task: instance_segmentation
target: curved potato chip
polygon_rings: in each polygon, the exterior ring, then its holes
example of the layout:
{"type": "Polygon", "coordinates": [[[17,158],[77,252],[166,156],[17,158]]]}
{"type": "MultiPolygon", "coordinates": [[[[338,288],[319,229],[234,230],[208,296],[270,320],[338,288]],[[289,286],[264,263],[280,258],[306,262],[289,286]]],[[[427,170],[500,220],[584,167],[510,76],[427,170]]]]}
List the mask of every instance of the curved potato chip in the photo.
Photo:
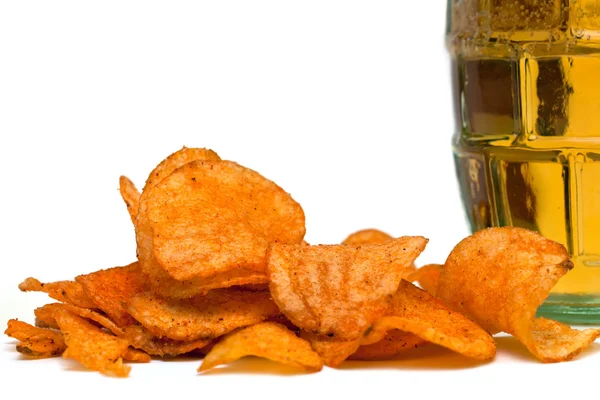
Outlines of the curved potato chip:
{"type": "Polygon", "coordinates": [[[434,296],[436,295],[437,287],[439,279],[443,266],[439,264],[429,264],[416,269],[413,273],[409,275],[405,279],[412,282],[417,281],[421,287],[429,293],[434,296]]]}
{"type": "Polygon", "coordinates": [[[148,283],[154,292],[164,297],[178,299],[183,299],[205,294],[210,290],[252,284],[268,284],[268,278],[264,272],[259,272],[243,268],[237,268],[205,278],[194,278],[190,280],[179,281],[173,278],[149,257],[145,265],[144,272],[146,274],[148,283]]]}
{"type": "Polygon", "coordinates": [[[573,330],[555,321],[535,319],[538,306],[542,304],[557,281],[573,267],[567,251],[563,246],[536,233],[522,228],[504,227],[481,230],[461,241],[451,252],[440,276],[437,294],[446,304],[469,317],[491,333],[503,331],[509,333],[522,343],[541,361],[552,362],[568,360],[578,353],[600,334],[599,329],[573,330]],[[570,337],[570,344],[566,345],[565,337],[570,337]]]}
{"type": "MultiPolygon", "coordinates": [[[[375,229],[364,229],[356,232],[348,236],[341,244],[356,246],[368,244],[382,244],[394,239],[393,237],[386,233],[382,231],[375,229]]],[[[402,275],[402,278],[407,278],[412,272],[416,271],[416,266],[412,263],[410,269],[405,270],[402,275]]]]}
{"type": "Polygon", "coordinates": [[[111,320],[102,314],[101,314],[96,311],[74,306],[70,304],[57,303],[53,303],[40,307],[35,310],[36,319],[36,323],[40,323],[40,325],[58,329],[59,328],[56,321],[56,316],[57,312],[64,310],[68,311],[82,318],[88,319],[107,329],[116,335],[122,336],[125,332],[111,320]]]}
{"type": "Polygon", "coordinates": [[[309,332],[303,331],[300,336],[309,342],[312,348],[319,356],[323,360],[324,364],[330,367],[335,368],[339,367],[347,358],[357,351],[361,343],[361,339],[360,338],[352,340],[340,340],[336,338],[332,338],[327,336],[319,335],[309,332]]]}
{"type": "Polygon", "coordinates": [[[303,209],[285,191],[256,172],[229,161],[212,162],[208,161],[194,161],[179,168],[142,195],[137,223],[138,253],[142,267],[152,261],[148,255],[174,278],[178,280],[188,280],[196,277],[205,278],[240,267],[263,272],[265,268],[265,254],[269,242],[300,243],[305,233],[303,209]],[[143,248],[150,245],[151,251],[143,248]]]}
{"type": "Polygon", "coordinates": [[[142,272],[137,261],[126,266],[107,269],[76,277],[75,279],[83,288],[87,295],[94,304],[94,308],[98,308],[108,315],[119,327],[123,327],[135,323],[134,319],[126,310],[125,305],[134,296],[147,290],[147,284],[146,277],[142,272]]]}
{"type": "Polygon", "coordinates": [[[358,350],[351,355],[348,359],[353,360],[382,360],[392,358],[403,352],[428,344],[429,342],[414,334],[409,332],[405,332],[397,329],[393,329],[386,332],[386,334],[384,338],[372,344],[360,346],[358,350]]]}
{"type": "Polygon", "coordinates": [[[188,148],[184,146],[183,148],[171,154],[159,164],[158,164],[150,174],[143,189],[144,191],[149,188],[157,184],[178,168],[190,162],[198,160],[213,161],[220,161],[221,159],[215,151],[203,148],[188,148]]]}
{"type": "Polygon", "coordinates": [[[165,336],[173,340],[190,341],[203,338],[208,339],[218,337],[238,328],[259,323],[270,317],[280,313],[277,307],[270,297],[269,292],[260,292],[242,291],[233,289],[212,290],[204,296],[199,296],[186,300],[175,300],[163,299],[151,293],[147,292],[133,297],[128,304],[128,311],[153,334],[160,337],[165,336]]]}
{"type": "Polygon", "coordinates": [[[394,329],[412,333],[429,342],[437,344],[469,357],[482,360],[492,359],[495,355],[496,347],[493,338],[483,329],[459,313],[448,308],[439,300],[407,281],[403,280],[398,289],[385,316],[375,321],[372,328],[363,340],[363,344],[381,340],[389,330],[394,329]]]}
{"type": "Polygon", "coordinates": [[[139,204],[140,193],[135,186],[131,180],[125,176],[121,176],[119,180],[119,188],[121,196],[125,203],[132,222],[135,225],[138,212],[139,204]]]}
{"type": "Polygon", "coordinates": [[[35,326],[42,328],[54,329],[58,330],[59,328],[54,317],[54,313],[57,308],[61,306],[61,303],[54,303],[50,304],[47,304],[34,310],[35,320],[35,326]]]}
{"type": "Polygon", "coordinates": [[[188,353],[198,349],[201,349],[210,344],[212,340],[206,340],[202,339],[189,342],[177,341],[166,338],[158,338],[152,335],[147,329],[140,325],[133,325],[125,328],[123,337],[129,342],[132,347],[142,350],[150,355],[165,357],[170,357],[188,353]]]}
{"type": "Polygon", "coordinates": [[[122,364],[122,356],[127,352],[129,345],[128,341],[111,335],[92,325],[82,318],[64,309],[58,309],[55,314],[56,321],[63,333],[67,348],[63,354],[63,358],[70,358],[74,359],[90,369],[104,373],[120,377],[128,376],[131,367],[122,364]]]}
{"type": "Polygon", "coordinates": [[[356,232],[348,236],[341,244],[350,245],[377,244],[381,244],[393,239],[393,237],[386,233],[382,231],[375,229],[365,229],[356,232]]]}
{"type": "Polygon", "coordinates": [[[272,322],[266,322],[237,330],[227,335],[213,347],[204,359],[198,371],[205,371],[219,365],[226,364],[246,356],[256,356],[269,359],[276,362],[297,367],[309,372],[321,371],[323,364],[321,358],[311,348],[309,343],[298,337],[283,326],[272,322]]]}
{"type": "Polygon", "coordinates": [[[56,356],[63,353],[66,347],[62,334],[58,331],[36,327],[21,321],[12,319],[8,321],[7,328],[3,333],[18,340],[17,351],[29,357],[36,358],[43,358],[56,356]]]}
{"type": "Polygon", "coordinates": [[[359,338],[375,319],[385,314],[391,295],[396,292],[403,275],[426,245],[427,239],[420,237],[403,237],[378,245],[349,246],[345,245],[330,245],[312,246],[271,244],[267,257],[271,293],[282,312],[297,326],[307,331],[322,335],[334,334],[335,338],[343,341],[359,338]]]}
{"type": "Polygon", "coordinates": [[[60,281],[48,283],[42,283],[36,279],[31,277],[26,279],[18,286],[20,290],[25,292],[30,291],[47,293],[52,298],[61,302],[71,304],[78,307],[87,308],[95,308],[94,304],[88,297],[79,283],[71,281],[60,281]]]}

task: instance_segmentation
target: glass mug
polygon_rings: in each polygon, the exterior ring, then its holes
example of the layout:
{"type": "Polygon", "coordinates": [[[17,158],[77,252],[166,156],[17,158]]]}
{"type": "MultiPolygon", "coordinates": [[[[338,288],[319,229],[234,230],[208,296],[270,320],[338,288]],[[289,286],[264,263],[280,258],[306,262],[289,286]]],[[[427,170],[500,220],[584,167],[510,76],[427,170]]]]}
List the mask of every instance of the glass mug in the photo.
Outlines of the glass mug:
{"type": "Polygon", "coordinates": [[[571,323],[600,323],[600,0],[448,0],[447,46],[452,56],[453,89],[457,124],[453,141],[456,170],[464,206],[473,231],[492,226],[517,226],[534,230],[565,245],[576,267],[560,280],[538,314],[571,323]]]}

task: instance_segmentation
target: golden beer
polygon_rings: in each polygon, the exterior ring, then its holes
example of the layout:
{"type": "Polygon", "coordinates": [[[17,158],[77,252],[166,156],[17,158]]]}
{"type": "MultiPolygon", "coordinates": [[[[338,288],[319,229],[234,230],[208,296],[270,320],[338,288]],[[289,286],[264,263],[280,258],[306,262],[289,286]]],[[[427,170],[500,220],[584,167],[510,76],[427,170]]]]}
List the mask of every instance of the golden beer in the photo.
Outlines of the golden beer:
{"type": "Polygon", "coordinates": [[[457,174],[464,205],[473,231],[492,226],[518,226],[538,231],[545,236],[564,244],[571,253],[575,268],[560,280],[547,301],[539,310],[541,314],[569,322],[600,323],[600,0],[449,0],[447,44],[452,56],[453,87],[457,124],[453,142],[457,174]]]}

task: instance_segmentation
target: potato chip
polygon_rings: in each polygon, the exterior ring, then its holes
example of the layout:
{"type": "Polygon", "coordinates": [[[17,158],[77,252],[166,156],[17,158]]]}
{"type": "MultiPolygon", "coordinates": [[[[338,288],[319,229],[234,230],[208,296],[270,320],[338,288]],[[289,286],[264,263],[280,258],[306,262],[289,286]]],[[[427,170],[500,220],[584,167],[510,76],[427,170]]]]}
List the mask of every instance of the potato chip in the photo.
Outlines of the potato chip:
{"type": "Polygon", "coordinates": [[[62,334],[54,330],[36,327],[21,321],[12,319],[8,321],[8,326],[4,333],[5,334],[18,340],[17,351],[29,357],[36,358],[43,358],[56,356],[62,354],[66,347],[62,334]]]}
{"type": "Polygon", "coordinates": [[[60,309],[54,314],[58,325],[63,333],[67,348],[63,354],[63,358],[70,358],[74,359],[90,369],[98,371],[103,373],[120,377],[124,377],[128,376],[130,370],[129,366],[123,365],[122,360],[123,355],[127,353],[129,345],[128,341],[109,334],[94,326],[82,318],[64,309],[60,309]]]}
{"type": "Polygon", "coordinates": [[[285,191],[256,172],[229,161],[194,161],[179,168],[156,185],[148,189],[142,196],[137,223],[137,238],[139,259],[144,269],[155,262],[177,280],[188,280],[194,278],[206,278],[241,267],[261,272],[265,270],[265,254],[269,242],[300,243],[305,233],[303,209],[285,191]]]}
{"type": "Polygon", "coordinates": [[[535,319],[536,310],[543,302],[558,279],[573,267],[567,251],[563,246],[536,233],[522,228],[504,227],[481,230],[461,241],[451,252],[440,275],[437,294],[446,304],[469,317],[492,334],[503,331],[511,334],[527,347],[531,353],[543,362],[552,362],[569,360],[600,335],[599,329],[573,330],[555,321],[535,319]],[[565,338],[570,338],[567,346],[565,338]]]}
{"type": "Polygon", "coordinates": [[[135,323],[135,321],[127,311],[125,305],[134,296],[145,291],[148,287],[145,275],[142,272],[137,262],[135,262],[126,266],[107,269],[76,277],[75,280],[81,285],[88,296],[94,304],[94,307],[99,309],[106,313],[119,327],[123,327],[135,323]]]}
{"type": "Polygon", "coordinates": [[[30,291],[47,293],[52,298],[61,302],[67,303],[84,308],[93,308],[96,306],[88,297],[79,283],[71,281],[60,281],[49,283],[42,283],[36,279],[31,277],[19,284],[19,289],[25,292],[30,291]]]}
{"type": "MultiPolygon", "coordinates": [[[[382,244],[391,240],[395,238],[382,231],[375,229],[365,229],[356,232],[348,236],[341,244],[357,246],[368,244],[382,244]]],[[[412,272],[416,271],[416,267],[413,262],[410,268],[405,270],[402,275],[402,278],[407,278],[412,272]]]]}
{"type": "Polygon", "coordinates": [[[270,297],[269,292],[254,292],[231,289],[212,290],[204,296],[199,296],[186,300],[166,300],[148,292],[133,297],[128,304],[128,311],[151,332],[158,337],[165,336],[174,340],[189,341],[214,338],[225,334],[237,328],[259,323],[270,317],[280,313],[277,307],[270,297]]]}
{"type": "Polygon", "coordinates": [[[125,176],[121,176],[119,182],[119,187],[120,193],[125,203],[132,222],[135,226],[139,205],[140,193],[135,186],[131,180],[125,176]]]}
{"type": "Polygon", "coordinates": [[[407,281],[403,280],[394,296],[385,316],[375,321],[372,328],[363,341],[363,343],[372,343],[370,336],[377,338],[378,342],[387,332],[394,329],[412,333],[427,341],[447,348],[469,357],[482,360],[492,359],[495,355],[496,348],[493,338],[483,329],[459,313],[449,309],[439,300],[407,281]]]}
{"type": "Polygon", "coordinates": [[[35,321],[35,327],[54,329],[58,330],[59,328],[54,317],[54,313],[57,308],[61,306],[61,303],[51,303],[35,309],[34,312],[36,318],[35,321]]]}
{"type": "Polygon", "coordinates": [[[220,161],[221,159],[215,151],[203,148],[188,148],[184,146],[183,148],[171,154],[159,164],[154,169],[150,174],[143,189],[144,191],[157,184],[178,168],[186,164],[196,160],[209,161],[220,161]]]}
{"type": "MultiPolygon", "coordinates": [[[[206,278],[194,278],[190,280],[179,281],[174,279],[165,271],[153,261],[146,262],[144,271],[147,275],[147,281],[153,291],[163,297],[179,299],[183,299],[205,294],[210,290],[235,286],[255,284],[268,284],[268,278],[264,272],[259,272],[243,268],[237,268],[206,278]]],[[[153,260],[151,257],[146,260],[153,260]]]]}
{"type": "Polygon", "coordinates": [[[298,337],[283,326],[272,322],[266,322],[237,330],[227,335],[213,347],[204,359],[198,371],[205,371],[219,365],[226,364],[246,356],[256,356],[269,359],[276,362],[300,368],[308,372],[316,372],[322,369],[323,363],[319,355],[312,350],[309,343],[298,337]]]}
{"type": "Polygon", "coordinates": [[[382,231],[375,229],[366,229],[355,232],[349,236],[341,243],[347,245],[353,245],[376,244],[381,244],[393,239],[393,237],[386,233],[382,231]]]}
{"type": "Polygon", "coordinates": [[[321,335],[333,334],[336,339],[345,341],[359,338],[372,322],[385,313],[392,294],[396,292],[402,276],[426,245],[427,239],[420,237],[403,237],[378,245],[349,246],[345,245],[329,245],[313,246],[273,244],[270,248],[267,257],[271,291],[273,298],[283,313],[296,325],[304,330],[321,335]]]}
{"type": "Polygon", "coordinates": [[[124,337],[135,349],[140,349],[150,355],[165,357],[170,357],[188,353],[198,349],[201,349],[210,344],[211,340],[200,339],[189,342],[177,341],[166,338],[158,338],[151,334],[147,329],[140,325],[134,325],[124,328],[124,337]]]}
{"type": "Polygon", "coordinates": [[[324,364],[330,367],[335,368],[339,367],[347,358],[357,351],[361,343],[361,338],[350,340],[341,340],[336,338],[314,334],[309,332],[303,331],[300,336],[309,342],[312,348],[319,356],[323,360],[324,364]]]}
{"type": "Polygon", "coordinates": [[[351,355],[348,359],[353,360],[383,360],[393,358],[406,351],[423,346],[429,342],[414,334],[409,332],[405,332],[397,329],[393,329],[386,332],[384,338],[372,344],[364,345],[360,346],[358,350],[351,355]]]}
{"type": "Polygon", "coordinates": [[[443,266],[439,264],[429,264],[416,269],[413,273],[409,275],[405,279],[412,282],[417,281],[421,287],[429,293],[434,296],[436,295],[437,287],[439,279],[443,266]]]}
{"type": "Polygon", "coordinates": [[[41,326],[45,326],[53,328],[59,328],[56,321],[56,313],[63,310],[68,311],[78,316],[92,321],[100,326],[105,328],[117,335],[123,336],[124,332],[123,329],[118,326],[110,319],[96,311],[74,306],[69,304],[55,303],[48,304],[35,310],[36,320],[36,325],[38,322],[41,326]]]}

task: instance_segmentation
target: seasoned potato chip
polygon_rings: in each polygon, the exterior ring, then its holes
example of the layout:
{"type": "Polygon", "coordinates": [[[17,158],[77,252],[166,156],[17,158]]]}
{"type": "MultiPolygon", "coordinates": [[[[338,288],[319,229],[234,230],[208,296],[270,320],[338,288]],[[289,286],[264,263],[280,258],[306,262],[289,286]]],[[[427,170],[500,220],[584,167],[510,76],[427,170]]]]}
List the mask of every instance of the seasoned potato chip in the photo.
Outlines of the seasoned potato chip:
{"type": "Polygon", "coordinates": [[[215,151],[203,148],[188,148],[184,146],[183,148],[171,154],[156,167],[150,174],[143,189],[144,191],[160,182],[178,168],[186,164],[196,160],[209,161],[220,161],[221,159],[215,151]]]}
{"type": "Polygon", "coordinates": [[[128,311],[151,332],[159,337],[165,336],[171,339],[185,341],[191,341],[204,338],[208,339],[220,336],[240,327],[257,324],[279,313],[277,306],[270,298],[269,292],[254,292],[231,289],[212,290],[204,296],[199,296],[186,300],[166,300],[148,292],[133,297],[128,304],[128,311]]]}
{"type": "Polygon", "coordinates": [[[361,338],[350,340],[339,340],[339,339],[326,336],[314,334],[309,332],[303,331],[301,337],[309,342],[313,350],[320,356],[326,366],[337,368],[351,355],[357,351],[361,343],[361,338]]]}
{"type": "Polygon", "coordinates": [[[451,252],[440,275],[437,294],[445,303],[469,317],[491,333],[503,331],[511,334],[526,346],[541,361],[552,362],[569,360],[592,342],[600,333],[599,329],[573,330],[555,321],[535,318],[536,311],[546,298],[558,279],[573,267],[567,251],[563,246],[536,233],[522,228],[504,227],[481,230],[461,241],[451,252]]]}
{"type": "Polygon", "coordinates": [[[377,244],[381,244],[393,239],[393,237],[386,233],[382,231],[375,229],[364,229],[356,232],[348,236],[341,244],[352,245],[377,244]]]}
{"type": "Polygon", "coordinates": [[[62,334],[58,331],[36,327],[21,321],[12,319],[8,321],[8,326],[4,333],[18,340],[17,351],[29,357],[36,358],[43,358],[55,356],[62,354],[66,347],[62,334]]]}
{"type": "Polygon", "coordinates": [[[134,348],[142,350],[150,355],[165,357],[170,357],[188,353],[198,349],[201,349],[210,344],[211,340],[200,339],[189,342],[177,341],[166,338],[158,338],[152,335],[147,329],[140,325],[133,325],[125,328],[125,332],[123,336],[134,348]]]}
{"type": "Polygon", "coordinates": [[[52,304],[48,304],[35,310],[36,320],[36,324],[43,326],[54,328],[59,328],[56,321],[56,313],[62,310],[68,311],[80,317],[90,320],[118,335],[122,336],[124,333],[123,329],[118,326],[110,319],[96,311],[74,306],[69,304],[53,303],[52,304]]]}
{"type": "Polygon", "coordinates": [[[219,365],[226,364],[246,356],[251,355],[269,359],[276,362],[300,368],[308,372],[316,372],[322,369],[323,363],[319,355],[314,352],[308,342],[298,337],[283,326],[272,322],[266,322],[237,330],[229,334],[214,346],[204,359],[198,371],[205,371],[219,365]]]}
{"type": "Polygon", "coordinates": [[[123,355],[127,353],[129,345],[128,341],[111,335],[92,325],[80,317],[64,309],[58,309],[54,315],[60,328],[63,333],[67,348],[63,354],[63,358],[71,358],[76,360],[86,366],[87,368],[111,375],[122,377],[128,376],[130,370],[129,366],[123,365],[122,360],[123,355]]]}
{"type": "Polygon", "coordinates": [[[135,186],[131,180],[125,176],[121,176],[119,182],[119,187],[120,193],[126,205],[131,219],[135,226],[139,205],[140,193],[135,186]]]}
{"type": "Polygon", "coordinates": [[[35,327],[54,329],[58,330],[59,328],[54,317],[54,312],[62,305],[59,303],[51,303],[35,309],[34,312],[36,318],[35,321],[35,327]]]}
{"type": "Polygon", "coordinates": [[[439,264],[429,264],[416,269],[413,273],[409,275],[405,279],[412,282],[417,281],[421,287],[429,293],[434,296],[436,295],[437,287],[439,279],[443,266],[439,264]]]}
{"type": "Polygon", "coordinates": [[[28,291],[43,292],[48,294],[52,298],[61,302],[70,304],[84,308],[95,308],[94,304],[88,297],[79,283],[71,281],[60,281],[49,283],[42,283],[33,277],[28,278],[19,285],[19,289],[24,292],[28,291]]]}
{"type": "Polygon", "coordinates": [[[394,329],[412,333],[427,341],[447,348],[469,357],[482,360],[488,360],[494,358],[496,348],[493,338],[483,329],[459,313],[449,309],[439,300],[408,282],[403,280],[392,300],[390,307],[387,311],[385,316],[375,321],[372,328],[363,341],[363,343],[371,343],[375,340],[369,338],[370,336],[374,337],[379,341],[389,330],[394,329]]]}
{"type": "MultiPolygon", "coordinates": [[[[382,244],[391,240],[395,238],[382,231],[375,229],[365,229],[356,232],[348,236],[341,244],[356,246],[368,244],[382,244]]],[[[410,268],[405,270],[402,275],[402,278],[407,278],[412,272],[416,271],[416,267],[413,262],[410,268]]]]}
{"type": "Polygon", "coordinates": [[[300,243],[305,233],[303,209],[285,191],[256,172],[229,161],[194,161],[177,169],[158,184],[150,188],[142,195],[137,223],[137,238],[139,259],[146,272],[146,265],[156,262],[174,278],[180,280],[210,277],[240,267],[262,272],[265,268],[265,254],[269,242],[300,243]]]}
{"type": "MultiPolygon", "coordinates": [[[[144,271],[147,275],[148,283],[154,292],[164,297],[179,299],[189,298],[198,295],[206,294],[209,290],[237,286],[255,284],[268,284],[268,278],[264,272],[259,272],[243,268],[237,268],[205,278],[194,278],[190,280],[179,281],[174,279],[165,271],[153,261],[149,261],[145,265],[144,271]]],[[[150,256],[149,260],[153,260],[150,256]]]]}
{"type": "Polygon", "coordinates": [[[146,277],[141,270],[137,262],[135,262],[126,266],[107,269],[76,277],[76,281],[81,285],[88,296],[94,304],[94,307],[99,309],[106,313],[118,326],[123,327],[135,323],[135,320],[129,314],[125,308],[125,304],[134,296],[147,290],[147,286],[146,277]]]}
{"type": "Polygon", "coordinates": [[[409,332],[405,332],[397,329],[393,329],[386,332],[386,334],[384,338],[372,344],[364,345],[360,346],[358,350],[349,357],[350,360],[379,360],[390,359],[408,350],[423,346],[429,342],[414,334],[409,332]]]}
{"type": "Polygon", "coordinates": [[[267,255],[271,294],[282,312],[296,325],[304,330],[321,335],[333,334],[336,339],[345,341],[359,338],[372,322],[386,312],[391,295],[396,292],[402,276],[426,245],[427,239],[420,237],[403,237],[378,245],[349,246],[345,245],[312,246],[272,244],[267,255]]]}

